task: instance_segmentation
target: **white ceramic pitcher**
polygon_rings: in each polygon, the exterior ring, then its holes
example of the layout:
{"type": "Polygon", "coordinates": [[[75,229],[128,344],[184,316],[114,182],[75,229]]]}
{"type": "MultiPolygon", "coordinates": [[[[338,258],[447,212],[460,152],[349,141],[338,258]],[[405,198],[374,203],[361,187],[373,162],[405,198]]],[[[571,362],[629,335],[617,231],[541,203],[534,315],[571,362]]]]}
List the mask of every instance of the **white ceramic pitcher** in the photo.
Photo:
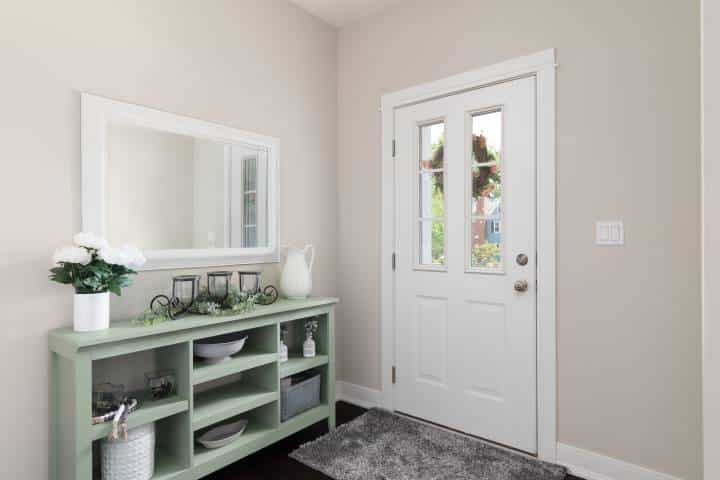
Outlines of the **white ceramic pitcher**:
{"type": "Polygon", "coordinates": [[[285,263],[281,274],[280,285],[280,289],[283,296],[290,299],[302,299],[309,296],[312,288],[312,270],[314,258],[314,247],[311,245],[306,245],[303,249],[291,246],[287,247],[285,263]],[[307,262],[307,256],[309,250],[311,256],[307,262]]]}

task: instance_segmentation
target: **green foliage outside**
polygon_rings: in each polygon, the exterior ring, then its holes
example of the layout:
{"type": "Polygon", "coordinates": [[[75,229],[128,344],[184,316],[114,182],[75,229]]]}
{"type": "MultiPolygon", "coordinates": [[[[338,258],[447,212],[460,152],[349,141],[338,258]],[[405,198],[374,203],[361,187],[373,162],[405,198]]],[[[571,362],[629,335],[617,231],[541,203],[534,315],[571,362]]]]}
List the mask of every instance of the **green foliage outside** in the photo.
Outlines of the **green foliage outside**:
{"type": "MultiPolygon", "coordinates": [[[[445,260],[444,249],[444,225],[442,221],[432,222],[431,231],[431,252],[433,264],[444,264],[445,260]]],[[[444,198],[443,191],[437,185],[438,179],[443,177],[432,176],[432,188],[431,213],[433,218],[440,219],[444,218],[444,198]]]]}
{"type": "MultiPolygon", "coordinates": [[[[473,182],[473,197],[477,200],[484,198],[500,201],[502,194],[502,179],[500,167],[500,153],[488,146],[482,162],[495,162],[494,167],[472,165],[473,177],[479,177],[482,168],[487,179],[482,183],[473,182]]],[[[472,266],[491,268],[499,266],[501,261],[501,253],[499,244],[486,241],[482,244],[474,244],[471,251],[472,259],[472,266]]],[[[443,174],[432,175],[432,201],[431,206],[432,218],[444,219],[444,197],[443,174]]],[[[432,243],[431,252],[433,264],[445,264],[444,245],[444,224],[439,221],[432,223],[431,238],[432,243]]],[[[433,151],[443,146],[443,136],[431,146],[433,151]]],[[[481,160],[476,157],[475,162],[481,160]]]]}
{"type": "Polygon", "coordinates": [[[472,266],[487,268],[493,268],[499,266],[501,258],[500,245],[495,243],[486,242],[482,244],[474,244],[472,250],[472,266]]]}

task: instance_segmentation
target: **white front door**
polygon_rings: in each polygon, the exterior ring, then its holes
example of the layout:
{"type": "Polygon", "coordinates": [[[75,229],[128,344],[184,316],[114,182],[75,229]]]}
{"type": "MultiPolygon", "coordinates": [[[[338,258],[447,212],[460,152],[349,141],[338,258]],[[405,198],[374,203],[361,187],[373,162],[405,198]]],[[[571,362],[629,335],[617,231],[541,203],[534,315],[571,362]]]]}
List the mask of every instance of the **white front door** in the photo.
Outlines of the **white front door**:
{"type": "Polygon", "coordinates": [[[536,352],[535,126],[535,78],[524,78],[396,109],[395,117],[396,227],[396,361],[395,410],[531,453],[537,453],[536,352]]]}

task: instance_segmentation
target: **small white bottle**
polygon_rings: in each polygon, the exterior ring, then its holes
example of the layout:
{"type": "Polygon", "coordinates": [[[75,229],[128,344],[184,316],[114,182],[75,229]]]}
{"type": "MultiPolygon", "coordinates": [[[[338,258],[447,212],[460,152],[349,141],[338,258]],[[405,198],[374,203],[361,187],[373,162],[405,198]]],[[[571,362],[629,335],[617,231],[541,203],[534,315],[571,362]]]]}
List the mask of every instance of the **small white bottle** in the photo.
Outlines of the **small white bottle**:
{"type": "Polygon", "coordinates": [[[280,345],[279,358],[280,363],[283,363],[288,361],[288,348],[281,339],[280,345]]]}
{"type": "Polygon", "coordinates": [[[279,363],[283,363],[288,361],[288,348],[284,341],[286,331],[283,329],[282,331],[281,329],[281,334],[279,350],[279,363]]]}
{"type": "Polygon", "coordinates": [[[303,345],[303,356],[307,358],[316,357],[316,346],[315,342],[312,337],[312,333],[307,331],[307,337],[303,345]]]}

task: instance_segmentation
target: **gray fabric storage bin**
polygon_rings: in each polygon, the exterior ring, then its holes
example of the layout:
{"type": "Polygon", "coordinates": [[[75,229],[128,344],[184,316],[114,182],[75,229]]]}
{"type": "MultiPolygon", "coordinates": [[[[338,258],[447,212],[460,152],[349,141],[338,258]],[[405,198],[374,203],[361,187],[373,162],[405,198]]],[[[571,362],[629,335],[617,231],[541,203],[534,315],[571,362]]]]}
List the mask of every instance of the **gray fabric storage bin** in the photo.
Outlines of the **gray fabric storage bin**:
{"type": "Polygon", "coordinates": [[[281,385],[281,420],[283,422],[296,415],[319,405],[320,401],[321,373],[317,373],[311,377],[290,385],[281,385]]]}

